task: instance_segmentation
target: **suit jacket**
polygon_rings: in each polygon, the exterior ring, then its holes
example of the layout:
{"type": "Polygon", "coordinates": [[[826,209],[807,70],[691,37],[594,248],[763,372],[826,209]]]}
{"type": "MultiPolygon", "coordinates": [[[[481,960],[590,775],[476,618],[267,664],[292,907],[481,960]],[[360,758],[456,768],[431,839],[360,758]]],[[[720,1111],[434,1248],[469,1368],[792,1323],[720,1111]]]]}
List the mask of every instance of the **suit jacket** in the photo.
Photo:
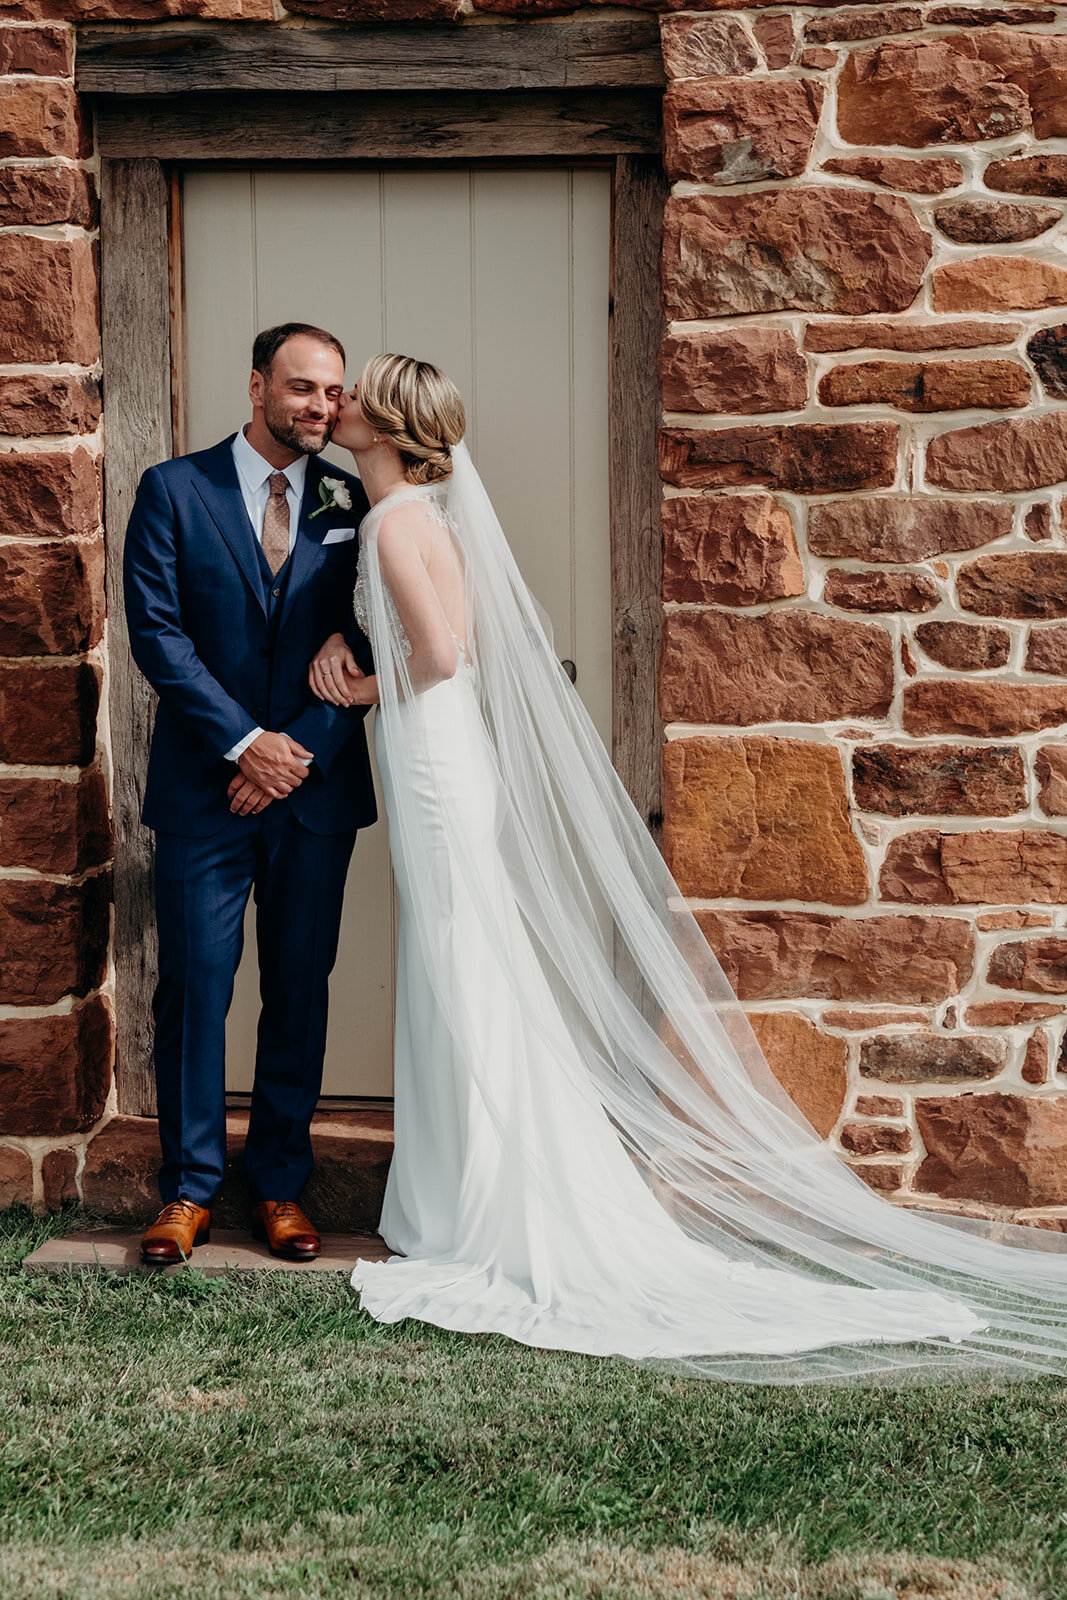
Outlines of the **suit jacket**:
{"type": "Polygon", "coordinates": [[[209,837],[232,819],[226,790],[236,769],[224,754],[256,726],[287,733],[315,754],[307,779],[284,801],[307,829],[320,834],[344,833],[375,821],[375,799],[364,730],[365,707],[338,710],[312,696],[307,677],[310,660],[330,633],[344,632],[364,671],[374,671],[369,644],[355,623],[351,604],[359,551],[358,536],[329,540],[334,530],[357,529],[369,503],[358,479],[309,457],[296,539],[288,561],[273,581],[247,514],[232,455],[233,436],[212,448],[154,466],[143,474],[126,534],[124,568],[126,612],[133,658],[159,696],[142,816],[147,827],[188,837],[209,837]],[[321,501],[318,486],[323,475],[342,478],[351,493],[352,510],[330,509],[308,520],[321,501]]]}

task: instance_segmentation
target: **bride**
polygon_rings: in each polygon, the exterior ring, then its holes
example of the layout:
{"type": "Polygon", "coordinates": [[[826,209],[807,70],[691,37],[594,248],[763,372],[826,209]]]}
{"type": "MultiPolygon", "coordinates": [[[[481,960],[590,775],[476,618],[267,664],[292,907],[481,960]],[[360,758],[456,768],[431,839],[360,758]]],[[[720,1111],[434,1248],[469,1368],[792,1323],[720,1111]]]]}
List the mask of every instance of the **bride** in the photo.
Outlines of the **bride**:
{"type": "Polygon", "coordinates": [[[427,362],[380,354],[345,398],[332,441],[351,451],[372,506],[362,525],[355,615],[373,645],[376,674],[364,677],[340,634],[327,641],[309,669],[312,691],[336,705],[377,705],[375,732],[400,906],[395,1042],[395,1149],[380,1227],[395,1256],[386,1263],[359,1262],[352,1278],[365,1309],[383,1323],[412,1316],[453,1330],[500,1333],[538,1347],[669,1362],[710,1376],[773,1382],[954,1370],[1028,1374],[1067,1371],[1067,1255],[1058,1235],[904,1211],[881,1199],[834,1157],[776,1082],[720,969],[622,787],[552,647],[464,444],[464,405],[451,382],[427,362]]]}

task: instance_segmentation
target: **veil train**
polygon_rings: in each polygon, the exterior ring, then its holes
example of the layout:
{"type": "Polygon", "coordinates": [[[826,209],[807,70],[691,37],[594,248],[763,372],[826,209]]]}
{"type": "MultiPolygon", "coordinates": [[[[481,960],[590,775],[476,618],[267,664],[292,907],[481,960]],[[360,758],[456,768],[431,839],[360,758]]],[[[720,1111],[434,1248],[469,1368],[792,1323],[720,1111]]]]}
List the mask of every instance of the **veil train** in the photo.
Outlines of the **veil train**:
{"type": "Polygon", "coordinates": [[[428,780],[403,638],[377,557],[378,507],[362,526],[368,626],[378,670],[380,738],[390,771],[390,832],[415,907],[421,965],[481,1108],[504,1154],[496,1182],[521,1189],[522,1216],[538,1218],[529,1256],[461,1263],[468,1284],[450,1283],[446,1259],[359,1266],[354,1278],[370,1310],[388,1320],[412,1313],[461,1327],[463,1294],[483,1307],[479,1326],[566,1348],[617,1350],[716,1378],[777,1383],[914,1378],[970,1373],[1020,1377],[1067,1372],[1067,1240],[1053,1233],[896,1208],[843,1166],[788,1098],[764,1060],[746,1017],[619,779],[581,702],[559,665],[470,456],[462,444],[453,450],[454,475],[433,491],[453,530],[465,569],[472,678],[496,796],[490,831],[450,830],[448,892],[443,896],[414,794],[428,780]],[[470,993],[455,983],[456,937],[493,951],[493,993],[505,992],[532,1076],[520,1087],[479,1033],[470,993]],[[549,1080],[567,1097],[589,1171],[561,1184],[557,1127],[538,1096],[549,1080]],[[596,1153],[586,1113],[607,1121],[626,1173],[596,1153]],[[576,1343],[573,1325],[592,1316],[604,1323],[595,1340],[576,1343]],[[653,1331],[646,1345],[629,1332],[631,1319],[653,1331]],[[498,864],[506,895],[486,871],[489,856],[498,864]],[[559,1241],[559,1260],[545,1256],[544,1240],[559,1241]],[[389,1282],[409,1285],[390,1303],[389,1282]],[[516,907],[523,937],[508,924],[516,907]],[[446,1310],[432,1313],[437,1289],[446,1310]]]}

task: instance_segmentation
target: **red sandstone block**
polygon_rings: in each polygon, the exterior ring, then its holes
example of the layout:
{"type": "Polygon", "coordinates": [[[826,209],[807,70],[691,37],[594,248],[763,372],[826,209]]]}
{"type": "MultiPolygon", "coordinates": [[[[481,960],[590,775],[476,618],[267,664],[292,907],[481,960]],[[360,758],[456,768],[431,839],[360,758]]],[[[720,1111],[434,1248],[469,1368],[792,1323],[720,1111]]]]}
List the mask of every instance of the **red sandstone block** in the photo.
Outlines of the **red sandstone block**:
{"type": "Polygon", "coordinates": [[[885,1154],[905,1154],[911,1149],[911,1135],[909,1129],[870,1124],[849,1124],[841,1129],[840,1138],[842,1148],[856,1156],[873,1156],[885,1154]]]}
{"type": "Polygon", "coordinates": [[[808,397],[808,366],[798,352],[793,334],[787,330],[746,326],[742,329],[706,331],[667,335],[660,352],[660,380],[664,406],[668,411],[746,414],[804,408],[808,397]]]}
{"type": "Polygon", "coordinates": [[[820,723],[854,717],[881,718],[887,714],[894,689],[893,643],[883,627],[844,619],[838,620],[804,611],[776,610],[759,617],[736,616],[726,612],[672,613],[666,618],[660,684],[661,706],[665,720],[738,726],[781,721],[820,723]]]}
{"type": "Polygon", "coordinates": [[[99,356],[99,315],[96,270],[92,249],[87,239],[57,240],[14,234],[0,237],[0,361],[14,363],[72,362],[91,366],[99,356]]]}
{"type": "Polygon", "coordinates": [[[0,777],[0,865],[56,874],[77,874],[106,862],[111,854],[111,834],[105,781],[100,771],[92,770],[76,782],[44,778],[0,777]]]}
{"type": "Polygon", "coordinates": [[[1027,1042],[1021,1074],[1024,1081],[1036,1086],[1047,1081],[1049,1072],[1049,1038],[1046,1030],[1040,1028],[1035,1030],[1027,1042]]]}
{"type": "Polygon", "coordinates": [[[1049,154],[1029,157],[993,161],[986,169],[984,180],[989,188],[1002,192],[1057,197],[1067,196],[1067,155],[1049,154]]]}
{"type": "Polygon", "coordinates": [[[809,323],[804,336],[804,349],[816,352],[835,352],[867,348],[908,352],[922,352],[941,349],[968,348],[1011,343],[1022,333],[1022,323],[954,319],[930,323],[904,318],[817,320],[809,323]]]}
{"type": "MultiPolygon", "coordinates": [[[[743,76],[760,64],[747,31],[738,19],[699,16],[661,17],[660,30],[664,64],[669,79],[743,76]]],[[[792,31],[791,20],[783,19],[792,31]]]]}
{"type": "Polygon", "coordinates": [[[102,539],[85,544],[75,543],[0,545],[0,657],[70,655],[90,650],[101,640],[104,614],[104,549],[102,539]]]}
{"type": "Polygon", "coordinates": [[[1067,837],[1050,830],[1034,828],[1014,831],[978,830],[944,834],[932,829],[921,829],[894,839],[887,850],[880,881],[881,896],[888,901],[916,904],[1038,904],[1059,905],[1067,898],[1067,837]]]}
{"type": "Polygon", "coordinates": [[[274,22],[275,18],[272,0],[12,0],[5,8],[11,20],[65,20],[79,23],[101,21],[154,21],[174,17],[203,17],[211,22],[228,21],[274,22]]]}
{"type": "Polygon", "coordinates": [[[55,1210],[68,1203],[77,1201],[79,1197],[76,1182],[77,1152],[69,1147],[47,1151],[42,1159],[41,1169],[45,1206],[50,1210],[55,1210]]]}
{"type": "Polygon", "coordinates": [[[824,1138],[830,1134],[842,1111],[847,1094],[847,1046],[844,1040],[822,1033],[805,1016],[783,1012],[748,1013],[748,1020],[772,1071],[801,1112],[824,1138]]]}
{"type": "Polygon", "coordinates": [[[843,186],[811,185],[730,195],[702,195],[671,198],[665,211],[662,271],[666,310],[672,319],[685,320],[792,309],[853,316],[904,311],[916,300],[932,250],[931,238],[903,197],[876,194],[843,186]]]}
{"type": "MultiPolygon", "coordinates": [[[[1049,619],[1067,616],[1067,552],[1047,550],[990,553],[963,564],[957,578],[959,605],[965,610],[985,616],[1049,619]]],[[[1050,640],[1054,663],[1058,665],[1055,641],[1050,640]]],[[[1063,646],[1061,641],[1058,653],[1062,656],[1063,646]]]]}
{"type": "Polygon", "coordinates": [[[117,1116],[89,1141],[82,1176],[83,1202],[89,1210],[108,1219],[144,1225],[158,1213],[161,1204],[155,1178],[161,1161],[158,1125],[156,1118],[117,1116]]]}
{"type": "Polygon", "coordinates": [[[935,609],[942,597],[937,585],[924,574],[912,572],[855,572],[842,569],[833,569],[826,574],[823,597],[827,603],[843,609],[871,614],[899,612],[920,613],[935,609]]]}
{"type": "Polygon", "coordinates": [[[906,745],[875,744],[853,750],[853,786],[857,808],[890,816],[942,815],[1005,816],[1027,808],[1026,776],[1021,755],[1016,746],[906,745]]]}
{"type": "Polygon", "coordinates": [[[110,1008],[105,998],[98,996],[64,1016],[0,1020],[0,1135],[43,1136],[86,1131],[103,1113],[111,1080],[113,1036],[110,1008]]]}
{"type": "Polygon", "coordinates": [[[931,144],[986,140],[1030,128],[1030,108],[1025,91],[1005,81],[997,68],[957,52],[946,39],[890,41],[868,51],[856,51],[848,57],[838,85],[838,128],[844,140],[855,145],[896,145],[916,148],[931,144]]]}
{"type": "Polygon", "coordinates": [[[774,15],[755,19],[752,24],[753,32],[763,52],[765,62],[769,71],[776,72],[784,69],[791,63],[796,45],[795,24],[789,15],[774,15]]]}
{"type": "Polygon", "coordinates": [[[987,255],[976,259],[950,262],[936,268],[932,276],[932,305],[937,312],[972,311],[997,313],[1007,310],[1038,310],[1055,307],[1067,302],[1067,270],[1052,263],[1021,256],[987,255]]]}
{"type": "Polygon", "coordinates": [[[919,1128],[927,1153],[916,1179],[916,1189],[942,1198],[1023,1207],[1067,1205],[1067,1167],[1062,1158],[1067,1139],[1067,1097],[1060,1095],[1020,1095],[988,1093],[939,1098],[919,1097],[915,1103],[919,1128]]]}
{"type": "Polygon", "coordinates": [[[54,664],[0,662],[0,761],[14,764],[89,765],[95,753],[95,730],[100,688],[99,669],[88,663],[58,661],[54,664]]]}
{"type": "Polygon", "coordinates": [[[91,176],[80,169],[67,166],[41,166],[0,167],[0,226],[43,226],[66,223],[87,227],[95,226],[97,219],[96,195],[91,176]]]}
{"type": "Polygon", "coordinates": [[[91,144],[81,114],[80,103],[71,83],[48,80],[23,80],[17,79],[0,80],[0,157],[65,156],[76,160],[91,154],[91,144]]]}
{"type": "Polygon", "coordinates": [[[1034,138],[1049,139],[1067,135],[1067,38],[1061,33],[1035,33],[997,26],[977,36],[954,35],[946,41],[955,50],[976,56],[1008,80],[1027,96],[1032,114],[1034,138]]]}
{"type": "Polygon", "coordinates": [[[920,363],[879,361],[837,366],[827,373],[819,383],[819,400],[829,406],[884,404],[909,412],[929,412],[976,408],[1020,408],[1029,402],[1031,383],[1029,373],[1015,361],[992,360],[948,361],[920,363]]]}
{"type": "Polygon", "coordinates": [[[795,900],[838,904],[860,904],[869,896],[865,858],[849,823],[845,776],[840,756],[833,747],[787,738],[703,738],[671,740],[664,752],[665,801],[664,853],[669,867],[684,894],[710,899],[795,900]]]}
{"type": "Polygon", "coordinates": [[[822,169],[829,173],[852,176],[890,188],[918,194],[940,194],[963,183],[964,174],[961,164],[952,158],[917,160],[888,156],[831,157],[822,163],[822,169]]]}
{"type": "Polygon", "coordinates": [[[661,519],[663,538],[663,589],[664,599],[733,605],[751,605],[804,593],[804,577],[790,514],[768,494],[675,496],[662,502],[661,519]]]}
{"type": "Polygon", "coordinates": [[[660,472],[665,481],[678,487],[691,488],[761,485],[799,493],[853,492],[859,489],[891,486],[896,472],[898,430],[894,423],[857,422],[853,423],[776,425],[693,430],[665,429],[660,432],[660,472]]]}
{"type": "Polygon", "coordinates": [[[27,74],[40,78],[69,78],[73,75],[74,52],[74,35],[72,29],[59,26],[28,28],[6,26],[0,28],[0,76],[15,74],[27,74]]]}
{"type": "MultiPolygon", "coordinates": [[[[891,1000],[917,1006],[938,1002],[960,992],[973,973],[974,939],[969,922],[958,918],[919,915],[851,917],[792,911],[759,911],[743,912],[698,911],[698,923],[718,957],[730,983],[742,1000],[815,999],[865,1003],[891,1000]]],[[[916,1021],[915,1012],[890,1017],[878,1012],[861,1019],[853,1012],[845,1022],[828,1012],[823,1020],[833,1026],[858,1027],[888,1026],[891,1021],[916,1021]]]]}
{"type": "Polygon", "coordinates": [[[817,129],[824,91],[822,85],[811,80],[762,80],[739,77],[723,79],[690,79],[670,85],[664,103],[664,164],[669,177],[720,185],[799,176],[806,167],[817,129]]]}
{"type": "Polygon", "coordinates": [[[13,1147],[1,1147],[0,1152],[0,1210],[16,1205],[30,1206],[33,1198],[33,1185],[32,1164],[29,1157],[22,1151],[13,1147]]]}
{"type": "Polygon", "coordinates": [[[1018,490],[1039,489],[1067,480],[1067,410],[1044,415],[1007,419],[939,434],[927,447],[926,473],[929,483],[961,491],[1018,490]]]}
{"type": "Polygon", "coordinates": [[[50,1006],[69,994],[85,996],[104,980],[109,930],[111,887],[109,874],[103,873],[77,885],[40,880],[0,879],[0,1004],[50,1006]]]}
{"type": "Polygon", "coordinates": [[[32,373],[0,378],[0,432],[23,436],[93,432],[101,415],[100,387],[96,379],[88,376],[76,376],[41,373],[32,373]]]}
{"type": "Polygon", "coordinates": [[[99,460],[81,447],[70,453],[59,451],[44,453],[0,453],[0,534],[11,538],[82,536],[95,532],[99,528],[102,517],[102,487],[99,460]]]}
{"type": "Polygon", "coordinates": [[[902,1100],[876,1095],[862,1095],[857,1098],[855,1105],[856,1113],[863,1116],[898,1118],[904,1116],[904,1104],[902,1100]]]}

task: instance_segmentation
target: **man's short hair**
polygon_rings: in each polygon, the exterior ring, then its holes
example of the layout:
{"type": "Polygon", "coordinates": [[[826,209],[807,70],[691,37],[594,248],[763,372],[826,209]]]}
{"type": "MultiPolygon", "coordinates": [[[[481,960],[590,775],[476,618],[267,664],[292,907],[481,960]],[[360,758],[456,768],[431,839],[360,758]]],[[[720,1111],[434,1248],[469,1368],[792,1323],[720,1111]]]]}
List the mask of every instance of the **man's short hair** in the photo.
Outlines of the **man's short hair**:
{"type": "Polygon", "coordinates": [[[288,322],[262,331],[255,337],[252,355],[252,367],[264,377],[268,376],[274,359],[282,345],[293,336],[307,336],[334,350],[340,355],[343,365],[346,359],[344,347],[336,336],[319,327],[301,322],[288,322]]]}

